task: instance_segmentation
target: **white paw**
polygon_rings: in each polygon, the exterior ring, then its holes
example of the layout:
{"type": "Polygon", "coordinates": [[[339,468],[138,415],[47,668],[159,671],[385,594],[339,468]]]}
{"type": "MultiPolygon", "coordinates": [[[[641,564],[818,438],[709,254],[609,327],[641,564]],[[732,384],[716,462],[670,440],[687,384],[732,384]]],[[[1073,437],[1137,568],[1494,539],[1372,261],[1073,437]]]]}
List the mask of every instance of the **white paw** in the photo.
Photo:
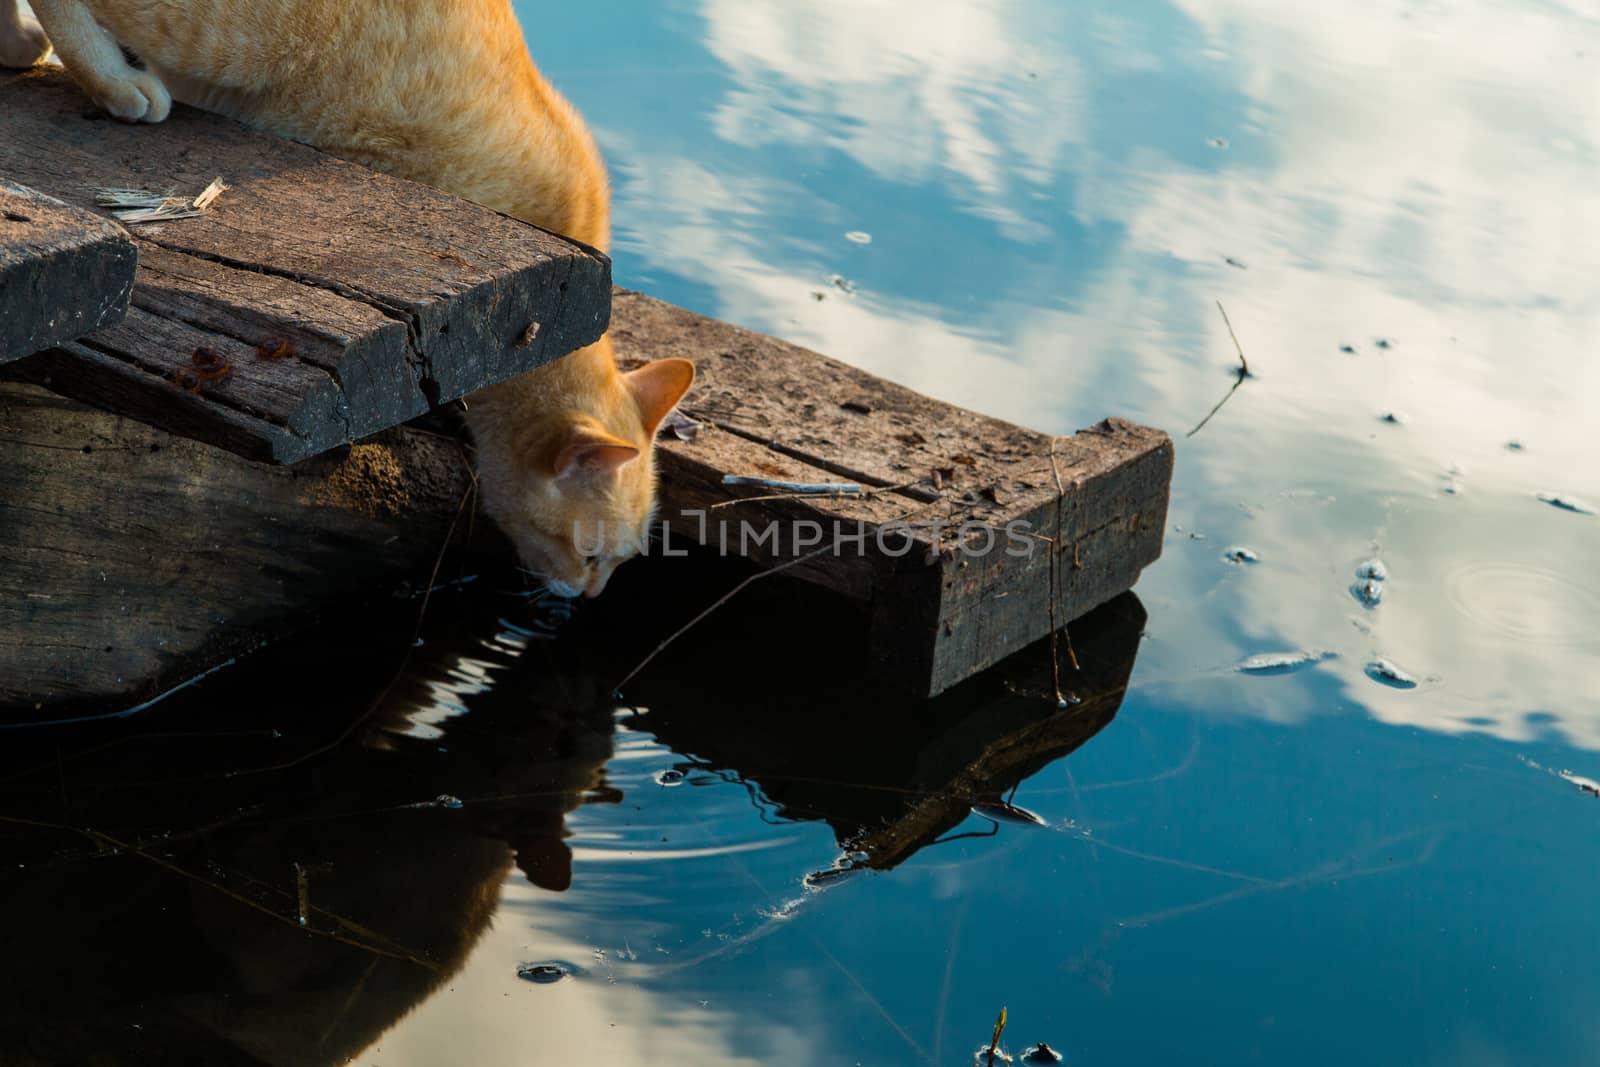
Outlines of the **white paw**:
{"type": "MultiPolygon", "coordinates": [[[[0,67],[25,69],[44,61],[51,52],[51,43],[39,23],[33,17],[20,17],[16,25],[7,25],[0,21],[0,67]]],[[[13,0],[0,0],[0,3],[9,3],[13,0]]]]}
{"type": "Polygon", "coordinates": [[[126,122],[159,123],[169,116],[171,108],[171,96],[159,77],[152,73],[128,67],[121,75],[107,78],[97,78],[91,89],[91,95],[98,104],[113,117],[126,122]]]}

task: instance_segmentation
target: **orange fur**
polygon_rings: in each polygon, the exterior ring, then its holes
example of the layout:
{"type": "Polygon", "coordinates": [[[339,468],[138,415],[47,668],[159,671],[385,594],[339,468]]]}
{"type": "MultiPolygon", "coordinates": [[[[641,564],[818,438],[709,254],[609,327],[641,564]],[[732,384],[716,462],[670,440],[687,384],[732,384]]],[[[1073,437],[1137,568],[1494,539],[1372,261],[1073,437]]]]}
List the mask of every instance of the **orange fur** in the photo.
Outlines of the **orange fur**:
{"type": "MultiPolygon", "coordinates": [[[[604,250],[609,245],[609,189],[600,153],[577,111],[537,72],[507,0],[32,0],[40,21],[70,73],[103,108],[126,121],[161,122],[175,97],[380,170],[440,188],[604,250]],[[128,66],[117,45],[137,53],[147,70],[128,66]]],[[[594,345],[469,398],[469,424],[477,444],[485,508],[513,539],[526,566],[562,595],[598,595],[614,567],[642,546],[654,505],[654,431],[692,383],[692,363],[671,359],[623,376],[606,337],[594,345]]],[[[0,57],[39,52],[39,42],[0,17],[0,57]]],[[[0,0],[0,7],[14,15],[14,0],[0,0]]]]}

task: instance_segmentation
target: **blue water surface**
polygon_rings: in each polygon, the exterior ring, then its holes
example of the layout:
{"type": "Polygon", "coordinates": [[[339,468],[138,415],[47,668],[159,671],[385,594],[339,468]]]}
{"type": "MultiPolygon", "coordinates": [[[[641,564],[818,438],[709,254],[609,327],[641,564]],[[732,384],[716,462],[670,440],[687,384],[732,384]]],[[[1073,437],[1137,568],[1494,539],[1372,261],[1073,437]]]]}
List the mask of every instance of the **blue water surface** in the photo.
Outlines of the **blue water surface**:
{"type": "Polygon", "coordinates": [[[1031,777],[1014,798],[1046,821],[928,848],[897,869],[808,894],[799,881],[838,851],[825,829],[765,818],[739,782],[662,790],[651,777],[683,756],[636,734],[622,739],[608,774],[636,805],[576,812],[574,888],[559,898],[510,887],[494,939],[608,951],[617,982],[572,986],[549,1013],[480,1016],[441,996],[384,1041],[383,1063],[427,1063],[428,1036],[471,1015],[484,1047],[544,1049],[549,1060],[742,1064],[965,1063],[1006,1005],[1013,1051],[1043,1038],[1078,1064],[1509,1064],[1598,1061],[1600,805],[1556,772],[1600,772],[1600,521],[1541,504],[1541,491],[1600,499],[1600,298],[1600,21],[1580,4],[1493,0],[1446,6],[1390,0],[1332,6],[1225,0],[1148,3],[709,0],[519,9],[534,55],[595,126],[615,174],[618,281],[697,310],[796,341],[947,400],[1055,433],[1117,414],[1165,428],[1180,442],[1167,554],[1139,585],[1150,623],[1120,716],[1079,752],[1031,777]],[[1254,676],[1229,669],[1249,655],[1303,649],[1339,653],[1290,675],[1254,676]],[[1225,306],[1255,375],[1202,433],[1184,437],[1228,387],[1238,358],[1216,302],[1225,306]],[[1389,568],[1384,600],[1368,610],[1349,593],[1357,564],[1374,556],[1389,568]],[[716,854],[641,859],[661,826],[690,835],[716,854]],[[1415,689],[1385,688],[1363,669],[1382,656],[1419,679],[1415,689]],[[1260,555],[1250,567],[1221,560],[1237,544],[1260,555]]]}

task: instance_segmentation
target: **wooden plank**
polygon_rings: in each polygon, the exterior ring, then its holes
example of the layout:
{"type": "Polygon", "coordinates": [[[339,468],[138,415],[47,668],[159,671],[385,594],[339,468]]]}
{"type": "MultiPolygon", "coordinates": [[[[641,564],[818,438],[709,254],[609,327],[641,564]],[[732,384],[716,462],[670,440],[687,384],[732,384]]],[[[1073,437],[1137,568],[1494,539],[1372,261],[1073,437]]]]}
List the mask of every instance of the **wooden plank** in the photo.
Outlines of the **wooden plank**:
{"type": "Polygon", "coordinates": [[[879,668],[919,695],[934,695],[1049,633],[1052,619],[1060,626],[1133,587],[1144,567],[1160,557],[1173,461],[1173,443],[1159,431],[1112,418],[1072,436],[1051,437],[936,401],[818,354],[620,289],[613,301],[612,337],[624,364],[671,356],[694,358],[700,373],[683,410],[704,424],[692,442],[665,435],[659,451],[668,533],[771,564],[816,550],[790,536],[798,523],[817,523],[826,538],[866,531],[865,545],[848,540],[792,572],[871,605],[871,642],[879,668]],[[728,502],[764,493],[722,485],[726,473],[812,483],[852,480],[881,490],[865,497],[758,500],[730,507],[728,502]],[[781,541],[757,544],[749,524],[761,531],[776,521],[781,541]],[[901,523],[915,526],[909,537],[895,532],[901,523]]]}
{"type": "Polygon", "coordinates": [[[120,321],[127,309],[134,280],[136,254],[133,243],[121,227],[86,211],[76,209],[24,186],[0,179],[0,365],[120,321]]]}
{"type": "Polygon", "coordinates": [[[0,559],[0,707],[23,708],[22,719],[60,717],[133,705],[284,633],[321,608],[385,592],[407,579],[425,580],[455,520],[472,478],[456,443],[404,428],[291,468],[262,465],[20,383],[0,383],[0,559]]]}
{"type": "Polygon", "coordinates": [[[22,373],[52,389],[258,460],[288,464],[415,417],[432,407],[515,375],[599,339],[609,317],[609,259],[592,249],[433,189],[375,172],[192,108],[180,107],[158,127],[105,122],[62,72],[38,69],[0,73],[0,171],[81,208],[92,208],[97,188],[123,187],[196,192],[220,175],[231,187],[204,216],[132,227],[140,262],[129,320],[118,328],[22,362],[22,373]],[[226,376],[191,380],[197,349],[227,357],[226,376]],[[540,324],[532,343],[523,344],[532,323],[540,324]]]}

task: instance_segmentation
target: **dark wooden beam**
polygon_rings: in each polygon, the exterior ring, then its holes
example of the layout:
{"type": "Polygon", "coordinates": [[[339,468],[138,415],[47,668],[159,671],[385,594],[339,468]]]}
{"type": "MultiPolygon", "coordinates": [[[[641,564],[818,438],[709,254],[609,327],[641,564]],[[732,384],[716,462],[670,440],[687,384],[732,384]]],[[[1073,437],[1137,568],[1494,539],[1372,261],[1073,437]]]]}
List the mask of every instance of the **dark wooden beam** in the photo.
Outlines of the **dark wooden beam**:
{"type": "Polygon", "coordinates": [[[320,610],[364,596],[384,595],[406,581],[425,582],[463,508],[472,477],[464,454],[456,442],[401,428],[349,449],[288,468],[262,465],[18,382],[0,384],[0,655],[0,720],[25,721],[125,709],[281,636],[320,610]]]}
{"type": "Polygon", "coordinates": [[[0,179],[0,365],[121,321],[127,309],[134,281],[136,255],[133,243],[121,226],[22,186],[0,179]]]}
{"type": "Polygon", "coordinates": [[[870,605],[872,645],[878,668],[918,695],[935,695],[1133,587],[1142,570],[1161,555],[1174,452],[1170,438],[1159,431],[1112,418],[1070,437],[1042,434],[937,401],[827,357],[621,289],[614,298],[612,337],[625,364],[676,355],[696,360],[699,376],[682,409],[704,425],[692,441],[665,434],[660,448],[665,520],[671,537],[704,542],[772,566],[815,551],[810,537],[865,534],[792,569],[793,574],[870,605]],[[728,474],[805,483],[855,482],[875,492],[830,498],[773,496],[772,490],[724,486],[728,474]],[[779,540],[756,541],[775,522],[779,540]]]}
{"type": "Polygon", "coordinates": [[[218,176],[231,187],[202,217],[130,226],[140,261],[130,312],[124,323],[20,362],[18,373],[51,389],[257,460],[288,464],[389,427],[592,342],[605,331],[609,314],[609,259],[592,249],[422,185],[383,175],[201,111],[181,106],[160,126],[133,126],[105,120],[59,70],[0,73],[0,171],[79,208],[94,208],[97,189],[123,187],[196,194],[218,176]]]}

